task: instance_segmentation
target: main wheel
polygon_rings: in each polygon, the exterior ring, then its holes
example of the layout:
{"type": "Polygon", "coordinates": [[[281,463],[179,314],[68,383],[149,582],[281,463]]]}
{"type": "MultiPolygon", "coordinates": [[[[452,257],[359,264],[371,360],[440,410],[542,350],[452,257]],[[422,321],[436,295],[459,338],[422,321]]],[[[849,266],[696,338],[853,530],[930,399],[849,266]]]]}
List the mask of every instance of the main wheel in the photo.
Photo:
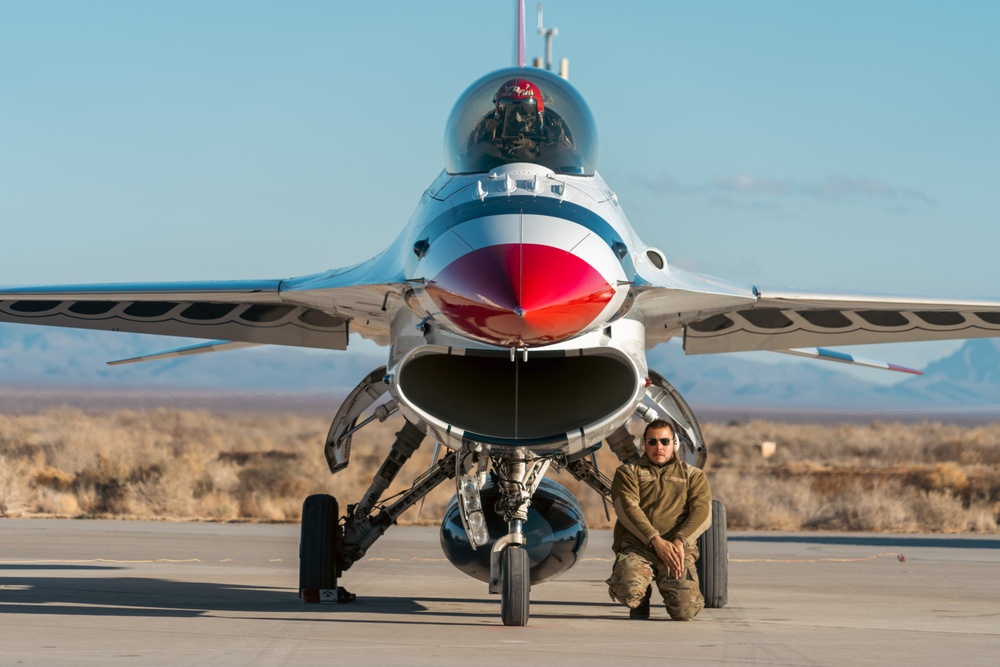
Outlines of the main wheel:
{"type": "Polygon", "coordinates": [[[698,538],[697,544],[700,554],[696,564],[700,587],[705,600],[705,608],[722,608],[728,603],[728,550],[725,506],[718,500],[712,500],[712,523],[709,529],[698,538]]]}
{"type": "Polygon", "coordinates": [[[339,507],[336,499],[330,495],[318,494],[307,497],[303,504],[300,541],[299,588],[300,601],[307,603],[337,602],[338,557],[341,547],[341,529],[339,525],[339,507]]]}
{"type": "Polygon", "coordinates": [[[504,625],[511,626],[525,626],[529,618],[530,565],[526,549],[516,546],[510,546],[502,553],[502,571],[501,614],[504,625]]]}

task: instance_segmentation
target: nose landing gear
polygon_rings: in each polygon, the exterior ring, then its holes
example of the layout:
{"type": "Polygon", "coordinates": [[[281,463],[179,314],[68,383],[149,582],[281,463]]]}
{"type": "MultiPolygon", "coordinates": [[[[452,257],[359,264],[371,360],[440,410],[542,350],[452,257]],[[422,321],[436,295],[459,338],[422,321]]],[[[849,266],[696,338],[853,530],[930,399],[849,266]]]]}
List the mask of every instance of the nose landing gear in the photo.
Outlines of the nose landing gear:
{"type": "Polygon", "coordinates": [[[526,450],[518,448],[512,457],[493,457],[493,464],[499,478],[501,497],[498,506],[508,524],[508,533],[494,544],[491,555],[491,571],[489,593],[501,594],[501,617],[505,626],[524,626],[528,622],[530,610],[530,563],[523,533],[523,527],[532,497],[552,460],[547,458],[530,458],[526,450]]]}

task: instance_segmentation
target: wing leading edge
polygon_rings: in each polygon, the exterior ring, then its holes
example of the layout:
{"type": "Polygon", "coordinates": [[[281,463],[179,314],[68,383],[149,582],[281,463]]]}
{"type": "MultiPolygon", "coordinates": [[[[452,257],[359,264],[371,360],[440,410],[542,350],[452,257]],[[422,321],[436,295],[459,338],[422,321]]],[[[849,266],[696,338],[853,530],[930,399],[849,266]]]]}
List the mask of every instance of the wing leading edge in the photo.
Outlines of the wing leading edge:
{"type": "Polygon", "coordinates": [[[382,345],[388,342],[390,322],[405,283],[396,259],[402,236],[391,246],[370,260],[348,267],[292,279],[84,285],[0,288],[0,322],[41,325],[198,338],[231,343],[268,344],[346,350],[349,333],[357,333],[382,345]]]}

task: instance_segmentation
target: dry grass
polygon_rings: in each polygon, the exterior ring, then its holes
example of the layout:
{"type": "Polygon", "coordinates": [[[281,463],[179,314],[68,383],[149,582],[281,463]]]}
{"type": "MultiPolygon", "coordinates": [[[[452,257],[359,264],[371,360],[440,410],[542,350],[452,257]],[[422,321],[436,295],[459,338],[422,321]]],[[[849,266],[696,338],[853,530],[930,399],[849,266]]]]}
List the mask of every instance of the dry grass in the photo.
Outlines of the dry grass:
{"type": "Polygon", "coordinates": [[[1000,424],[970,427],[936,423],[896,424],[877,422],[865,424],[805,425],[753,421],[744,423],[707,424],[704,431],[710,446],[709,472],[714,494],[726,503],[730,527],[754,529],[919,532],[997,532],[1000,515],[1000,424]],[[775,456],[762,460],[753,444],[769,439],[779,443],[775,456]]]}
{"type": "MultiPolygon", "coordinates": [[[[0,414],[0,513],[9,516],[102,516],[210,520],[297,521],[304,497],[315,492],[333,493],[345,505],[359,501],[400,425],[397,420],[371,426],[355,435],[350,468],[331,478],[321,448],[329,423],[324,419],[294,414],[218,414],[205,411],[168,409],[126,410],[89,414],[69,408],[30,414],[0,414]]],[[[726,503],[731,528],[770,530],[826,530],[996,532],[1000,507],[1000,425],[965,427],[935,423],[808,425],[754,421],[737,424],[706,424],[704,430],[710,453],[708,471],[714,495],[726,503]],[[763,460],[754,445],[764,439],[779,443],[776,455],[763,460]]],[[[600,497],[566,473],[549,473],[578,496],[591,527],[611,526],[600,497]]],[[[447,482],[427,497],[421,510],[409,509],[399,523],[438,523],[454,490],[447,482]]],[[[430,465],[434,443],[426,441],[385,496],[399,492],[430,465]]],[[[610,476],[618,461],[604,448],[597,454],[601,470],[610,476]]]]}
{"type": "Polygon", "coordinates": [[[90,415],[74,410],[55,410],[29,415],[0,415],[0,455],[4,460],[3,470],[17,464],[24,472],[13,482],[0,481],[0,496],[19,500],[16,511],[8,500],[6,513],[35,514],[231,520],[244,519],[285,521],[297,519],[303,496],[326,489],[329,479],[320,446],[327,427],[318,420],[289,415],[236,416],[186,410],[157,409],[145,411],[122,411],[90,415]]]}

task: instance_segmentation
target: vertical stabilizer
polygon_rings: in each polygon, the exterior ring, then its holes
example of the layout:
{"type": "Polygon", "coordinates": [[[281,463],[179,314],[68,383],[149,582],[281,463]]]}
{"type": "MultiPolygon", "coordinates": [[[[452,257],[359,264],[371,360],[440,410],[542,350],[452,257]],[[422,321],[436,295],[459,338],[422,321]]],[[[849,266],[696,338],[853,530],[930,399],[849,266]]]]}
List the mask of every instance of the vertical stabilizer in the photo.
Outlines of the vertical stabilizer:
{"type": "Polygon", "coordinates": [[[516,8],[516,45],[515,65],[519,67],[526,67],[526,59],[524,7],[524,0],[515,0],[516,8]]]}

